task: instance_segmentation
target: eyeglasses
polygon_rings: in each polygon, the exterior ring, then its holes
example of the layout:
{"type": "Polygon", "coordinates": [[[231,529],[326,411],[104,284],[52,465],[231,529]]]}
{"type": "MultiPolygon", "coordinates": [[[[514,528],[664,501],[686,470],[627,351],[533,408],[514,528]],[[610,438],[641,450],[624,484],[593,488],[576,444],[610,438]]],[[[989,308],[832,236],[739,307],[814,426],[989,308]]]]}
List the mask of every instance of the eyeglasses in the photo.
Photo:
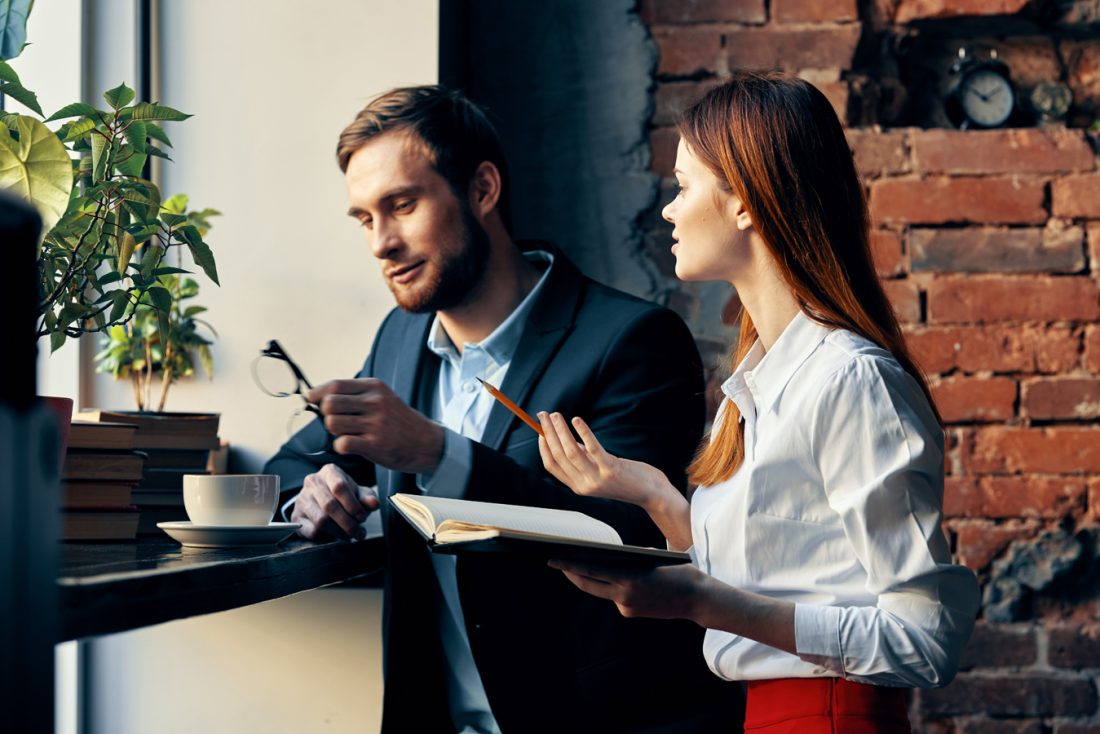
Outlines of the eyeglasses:
{"type": "Polygon", "coordinates": [[[303,400],[303,406],[294,412],[288,421],[287,428],[288,435],[292,437],[296,435],[309,424],[317,419],[325,435],[325,443],[319,450],[304,452],[308,455],[319,455],[333,452],[333,443],[335,438],[324,425],[322,412],[318,406],[308,401],[305,393],[313,387],[302,371],[276,340],[270,340],[268,344],[252,362],[252,376],[257,386],[269,396],[281,398],[297,395],[303,400]]]}

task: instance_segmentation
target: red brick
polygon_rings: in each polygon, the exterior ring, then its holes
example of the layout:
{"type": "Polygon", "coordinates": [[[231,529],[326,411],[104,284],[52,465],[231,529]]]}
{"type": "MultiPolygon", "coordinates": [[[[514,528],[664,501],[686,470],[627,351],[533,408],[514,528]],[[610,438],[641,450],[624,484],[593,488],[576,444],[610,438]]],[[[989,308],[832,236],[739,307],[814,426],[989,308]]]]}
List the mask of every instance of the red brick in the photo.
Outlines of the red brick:
{"type": "Polygon", "coordinates": [[[1000,427],[978,429],[964,462],[968,473],[985,474],[1043,473],[1061,474],[1100,473],[1100,430],[1091,428],[1065,427],[1035,429],[1000,427]]]}
{"type": "Polygon", "coordinates": [[[895,23],[908,23],[915,20],[938,19],[965,16],[1010,15],[1017,13],[1027,5],[1030,0],[901,0],[897,7],[895,23]]]}
{"type": "MultiPolygon", "coordinates": [[[[1080,337],[1069,327],[995,326],[956,326],[952,327],[932,327],[910,330],[906,335],[907,342],[919,364],[930,373],[942,373],[957,369],[967,372],[1001,372],[1054,373],[1063,372],[1078,366],[1080,337]]],[[[1097,336],[1097,355],[1100,359],[1100,336],[1097,336]]]]}
{"type": "Polygon", "coordinates": [[[862,30],[859,23],[804,29],[735,29],[725,34],[725,51],[727,55],[727,68],[732,69],[849,69],[862,30]]]}
{"type": "Polygon", "coordinates": [[[1053,667],[1075,669],[1100,667],[1100,625],[1093,624],[1085,627],[1075,627],[1062,626],[1051,628],[1049,632],[1048,660],[1053,667]]]}
{"type": "Polygon", "coordinates": [[[1088,420],[1100,418],[1100,378],[1068,378],[1041,379],[1024,382],[1022,386],[1022,406],[1028,418],[1043,420],[1047,419],[1088,420]]]}
{"type": "Polygon", "coordinates": [[[910,230],[908,237],[912,271],[967,272],[1078,272],[1084,268],[1084,230],[1079,227],[1065,227],[1049,226],[1045,228],[976,227],[959,229],[917,228],[910,230]]]}
{"type": "Polygon", "coordinates": [[[945,422],[950,423],[1004,421],[1014,418],[1017,389],[1015,380],[1002,377],[985,378],[969,377],[949,377],[934,382],[931,386],[935,401],[945,422]]]}
{"type": "Polygon", "coordinates": [[[1054,730],[1054,734],[1100,734],[1100,724],[1096,725],[1092,725],[1058,724],[1054,730]]]}
{"type": "Polygon", "coordinates": [[[1017,668],[1029,666],[1037,661],[1036,629],[1030,625],[993,625],[985,623],[977,623],[974,628],[969,641],[962,653],[960,660],[960,670],[969,670],[975,668],[1017,668]]]}
{"type": "Polygon", "coordinates": [[[1093,321],[1100,317],[1100,291],[1096,281],[1083,277],[1011,276],[938,277],[928,285],[928,319],[930,323],[1021,321],[1063,321],[1080,320],[1093,321]]]}
{"type": "Polygon", "coordinates": [[[913,131],[910,139],[916,171],[922,173],[975,174],[1065,173],[1093,170],[1094,164],[1093,153],[1081,129],[1042,130],[1035,127],[1008,130],[976,131],[925,130],[913,131]]]}
{"type": "Polygon", "coordinates": [[[719,56],[722,51],[722,33],[713,27],[666,27],[656,26],[651,31],[659,51],[659,57],[657,73],[661,75],[682,76],[690,75],[700,71],[714,71],[718,68],[719,56]]]}
{"type": "Polygon", "coordinates": [[[1087,327],[1085,334],[1085,365],[1088,370],[1095,374],[1100,374],[1100,326],[1091,325],[1087,327]]]}
{"type": "Polygon", "coordinates": [[[883,230],[875,230],[870,233],[870,245],[876,270],[880,276],[890,276],[898,274],[901,270],[902,253],[901,248],[901,238],[897,233],[883,230]]]}
{"type": "Polygon", "coordinates": [[[848,109],[850,94],[850,89],[847,81],[841,81],[827,82],[817,81],[812,83],[826,97],[842,125],[846,125],[848,121],[848,109]]]}
{"type": "Polygon", "coordinates": [[[655,126],[673,126],[678,123],[682,112],[697,101],[708,91],[719,84],[719,80],[709,80],[700,82],[666,82],[658,84],[655,94],[655,109],[652,122],[655,126]]]}
{"type": "Polygon", "coordinates": [[[1087,487],[1084,479],[1068,477],[1002,476],[981,476],[953,482],[951,494],[945,491],[944,516],[977,519],[1033,518],[1058,520],[1068,516],[1080,517],[1085,513],[1087,502],[1087,487]]]}
{"type": "Polygon", "coordinates": [[[1061,177],[1053,180],[1051,198],[1053,215],[1061,217],[1083,217],[1100,218],[1100,174],[1087,174],[1061,177]]]}
{"type": "Polygon", "coordinates": [[[925,715],[984,714],[995,717],[1054,716],[1079,717],[1093,715],[1097,705],[1097,693],[1089,678],[1071,678],[1061,675],[1034,674],[1023,676],[980,677],[970,674],[962,674],[946,688],[921,691],[921,710],[925,715]]]}
{"type": "Polygon", "coordinates": [[[909,172],[911,167],[907,145],[907,134],[900,132],[879,132],[867,129],[849,129],[846,134],[860,175],[866,178],[877,178],[882,176],[909,172]]]}
{"type": "Polygon", "coordinates": [[[651,169],[664,177],[672,176],[675,165],[679,136],[675,128],[655,128],[650,133],[650,144],[652,156],[651,169]]]}
{"type": "Polygon", "coordinates": [[[926,179],[889,179],[872,182],[870,200],[872,216],[875,221],[890,222],[940,224],[952,222],[1023,224],[1041,224],[1046,222],[1048,215],[1043,207],[1044,187],[1041,180],[1030,178],[1002,177],[976,178],[957,178],[938,177],[926,179]]]}
{"type": "Polygon", "coordinates": [[[899,321],[912,323],[921,321],[920,291],[914,282],[907,280],[891,280],[883,282],[883,287],[889,300],[894,308],[899,321]]]}
{"type": "Polygon", "coordinates": [[[1039,531],[1041,527],[1036,521],[1013,522],[997,524],[987,520],[957,520],[949,522],[956,532],[956,555],[959,562],[977,573],[982,571],[1001,555],[1013,541],[1033,538],[1039,531]]]}
{"type": "Polygon", "coordinates": [[[780,23],[809,23],[853,21],[859,19],[855,0],[771,0],[771,11],[772,19],[780,23]]]}
{"type": "Polygon", "coordinates": [[[642,18],[647,24],[678,24],[722,21],[752,23],[764,23],[766,19],[764,0],[641,0],[639,11],[642,18]]]}

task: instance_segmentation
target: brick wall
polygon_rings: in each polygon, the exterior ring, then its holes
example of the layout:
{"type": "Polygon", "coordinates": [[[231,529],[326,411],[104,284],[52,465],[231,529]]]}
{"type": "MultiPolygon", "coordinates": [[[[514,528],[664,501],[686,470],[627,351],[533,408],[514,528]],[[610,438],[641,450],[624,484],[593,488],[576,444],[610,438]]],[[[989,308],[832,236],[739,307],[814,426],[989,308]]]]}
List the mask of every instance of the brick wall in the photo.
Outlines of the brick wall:
{"type": "MultiPolygon", "coordinates": [[[[871,203],[875,263],[948,425],[945,500],[946,527],[958,560],[978,572],[983,588],[983,613],[956,681],[942,690],[915,692],[910,703],[917,732],[1100,734],[1100,425],[1100,178],[1096,142],[1083,128],[1024,128],[983,132],[941,129],[850,127],[849,139],[871,203]]],[[[973,23],[979,15],[1043,17],[1044,7],[1056,5],[1065,18],[1100,19],[1100,1],[1046,3],[1030,0],[641,0],[638,9],[658,48],[654,113],[650,121],[653,170],[663,178],[660,198],[644,222],[647,254],[665,277],[665,299],[691,324],[712,371],[712,389],[728,369],[724,357],[733,339],[737,297],[721,285],[681,284],[673,276],[668,226],[658,215],[671,196],[677,111],[736,68],[781,68],[811,81],[824,91],[844,121],[866,119],[866,48],[893,34],[912,36],[927,21],[973,23]]],[[[1072,40],[1077,58],[1100,59],[1100,30],[1084,24],[1072,40]]],[[[1099,65],[1074,72],[1085,84],[1100,85],[1099,65]]],[[[1093,99],[1077,93],[1078,109],[1097,110],[1100,88],[1093,99]]]]}

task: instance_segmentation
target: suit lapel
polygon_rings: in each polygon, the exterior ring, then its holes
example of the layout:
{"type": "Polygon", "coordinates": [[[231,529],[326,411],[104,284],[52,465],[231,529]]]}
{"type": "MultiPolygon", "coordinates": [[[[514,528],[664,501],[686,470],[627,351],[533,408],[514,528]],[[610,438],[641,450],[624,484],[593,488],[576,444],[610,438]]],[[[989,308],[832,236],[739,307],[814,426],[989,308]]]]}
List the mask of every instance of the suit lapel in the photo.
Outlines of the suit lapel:
{"type": "MultiPolygon", "coordinates": [[[[438,372],[426,363],[435,358],[426,348],[427,334],[433,320],[433,314],[417,314],[411,316],[400,339],[400,344],[387,368],[377,372],[375,376],[384,381],[405,404],[426,413],[428,406],[421,405],[419,386],[424,379],[435,379],[438,372]]],[[[404,474],[376,465],[376,474],[380,496],[384,498],[407,488],[404,474]]]]}
{"type": "MultiPolygon", "coordinates": [[[[556,248],[553,264],[524,329],[511,364],[499,389],[519,405],[523,406],[543,369],[568,333],[576,311],[581,289],[581,274],[556,248]]],[[[481,443],[493,449],[499,449],[507,431],[514,421],[519,421],[502,405],[496,402],[491,409],[481,443]]]]}

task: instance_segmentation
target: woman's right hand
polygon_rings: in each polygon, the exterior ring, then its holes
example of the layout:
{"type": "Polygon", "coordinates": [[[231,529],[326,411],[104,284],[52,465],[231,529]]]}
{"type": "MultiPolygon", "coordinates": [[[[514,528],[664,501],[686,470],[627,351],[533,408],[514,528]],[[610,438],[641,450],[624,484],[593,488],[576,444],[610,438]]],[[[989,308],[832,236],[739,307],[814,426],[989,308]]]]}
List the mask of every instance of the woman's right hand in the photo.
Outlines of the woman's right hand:
{"type": "Polygon", "coordinates": [[[640,506],[647,509],[670,489],[675,490],[660,470],[648,464],[614,456],[605,451],[587,424],[579,417],[573,418],[572,423],[583,443],[577,443],[562,414],[540,412],[538,416],[544,435],[539,440],[540,453],[544,466],[550,474],[580,495],[619,500],[640,506]]]}

